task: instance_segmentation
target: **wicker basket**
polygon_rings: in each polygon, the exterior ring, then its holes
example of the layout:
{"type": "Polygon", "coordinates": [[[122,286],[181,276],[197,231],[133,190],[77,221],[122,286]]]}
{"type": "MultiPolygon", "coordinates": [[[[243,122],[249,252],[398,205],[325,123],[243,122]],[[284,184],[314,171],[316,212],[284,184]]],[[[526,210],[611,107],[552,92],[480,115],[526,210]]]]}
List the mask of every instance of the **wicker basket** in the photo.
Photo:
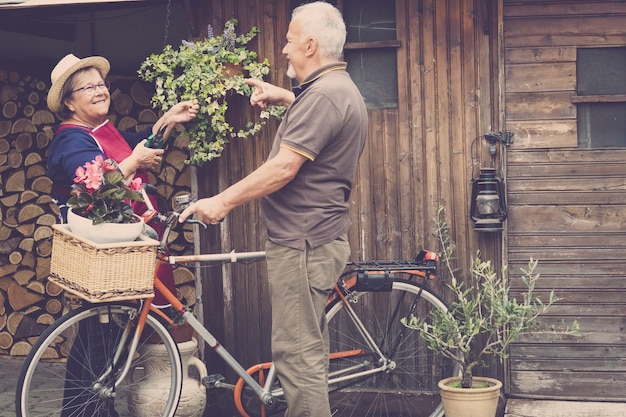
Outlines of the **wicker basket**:
{"type": "Polygon", "coordinates": [[[90,302],[105,302],[153,297],[153,279],[156,256],[156,248],[160,242],[142,235],[136,241],[111,244],[97,244],[82,238],[71,232],[67,225],[52,225],[54,230],[50,280],[64,289],[90,302]]]}

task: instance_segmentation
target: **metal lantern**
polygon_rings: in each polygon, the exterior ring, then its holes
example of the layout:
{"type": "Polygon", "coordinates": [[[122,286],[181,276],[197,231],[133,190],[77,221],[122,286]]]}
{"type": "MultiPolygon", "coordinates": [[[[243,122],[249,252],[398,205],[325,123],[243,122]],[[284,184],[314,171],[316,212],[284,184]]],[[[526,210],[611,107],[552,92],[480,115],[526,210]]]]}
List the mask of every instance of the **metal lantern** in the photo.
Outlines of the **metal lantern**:
{"type": "Polygon", "coordinates": [[[507,211],[505,197],[505,187],[502,179],[496,176],[496,170],[493,168],[482,168],[479,177],[472,180],[472,191],[470,213],[470,217],[475,223],[475,230],[479,232],[495,232],[502,231],[503,227],[503,223],[507,215],[507,211]]]}

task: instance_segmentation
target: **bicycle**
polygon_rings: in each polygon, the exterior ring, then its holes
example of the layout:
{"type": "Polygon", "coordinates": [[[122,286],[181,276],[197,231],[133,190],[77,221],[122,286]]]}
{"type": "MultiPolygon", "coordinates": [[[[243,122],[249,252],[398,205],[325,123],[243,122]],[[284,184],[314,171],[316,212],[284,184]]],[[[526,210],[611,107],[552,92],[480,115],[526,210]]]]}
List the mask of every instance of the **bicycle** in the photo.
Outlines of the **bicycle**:
{"type": "MultiPolygon", "coordinates": [[[[16,413],[17,417],[78,416],[85,410],[92,414],[104,409],[103,414],[124,417],[171,417],[175,415],[181,393],[183,366],[178,348],[168,329],[188,322],[198,336],[220,356],[239,378],[235,384],[226,383],[221,375],[210,375],[201,382],[210,389],[232,389],[234,405],[242,417],[264,417],[280,413],[285,407],[277,372],[271,362],[258,364],[245,369],[162,283],[156,273],[161,262],[188,263],[212,261],[228,262],[264,258],[264,252],[252,252],[182,256],[166,256],[164,250],[169,232],[178,222],[178,215],[190,203],[188,198],[179,198],[178,207],[165,215],[155,212],[150,216],[165,223],[165,232],[158,247],[153,287],[162,293],[172,305],[169,315],[151,305],[151,298],[129,301],[108,302],[86,305],[60,317],[42,333],[26,358],[18,382],[16,394],[16,413]],[[157,342],[161,343],[166,353],[169,375],[156,383],[145,381],[146,345],[157,342]],[[67,358],[62,361],[47,359],[51,350],[61,350],[67,358]],[[76,363],[80,364],[81,379],[71,374],[76,363]],[[81,326],[90,326],[89,338],[81,336],[81,326]]],[[[427,286],[437,273],[437,257],[431,252],[422,251],[415,260],[350,262],[327,300],[326,311],[329,325],[330,353],[329,393],[333,416],[392,416],[419,415],[435,417],[443,415],[437,388],[438,380],[459,373],[451,361],[435,356],[416,332],[401,325],[401,318],[414,314],[425,318],[432,309],[447,311],[446,304],[427,286]]]]}

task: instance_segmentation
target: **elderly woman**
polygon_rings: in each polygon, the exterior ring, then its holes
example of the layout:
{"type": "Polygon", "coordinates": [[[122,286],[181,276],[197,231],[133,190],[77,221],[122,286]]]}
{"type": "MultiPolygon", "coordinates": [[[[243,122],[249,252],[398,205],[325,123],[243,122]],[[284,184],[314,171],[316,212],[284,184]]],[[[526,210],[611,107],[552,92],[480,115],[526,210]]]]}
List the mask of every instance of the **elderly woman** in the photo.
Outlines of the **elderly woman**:
{"type": "MultiPolygon", "coordinates": [[[[47,174],[53,182],[53,194],[61,210],[62,221],[66,221],[67,209],[66,203],[71,195],[71,188],[76,169],[100,155],[115,160],[127,181],[139,176],[145,183],[149,181],[145,170],[157,168],[162,161],[163,149],[153,149],[145,146],[146,139],[150,134],[158,132],[161,128],[166,127],[163,136],[167,138],[176,124],[187,122],[195,118],[200,107],[196,100],[178,103],[169,110],[151,127],[138,132],[129,132],[119,131],[106,119],[111,102],[109,83],[105,80],[110,68],[109,61],[102,57],[94,56],[81,59],[72,54],[68,54],[56,65],[51,74],[51,85],[47,98],[48,107],[62,120],[57,128],[49,149],[47,174]]],[[[160,271],[165,284],[174,291],[173,277],[169,271],[160,271]]],[[[136,214],[141,214],[147,209],[143,203],[136,203],[132,206],[136,214]]],[[[159,306],[166,302],[157,294],[154,303],[159,306]]],[[[150,196],[154,206],[156,207],[156,200],[150,196]]],[[[155,225],[158,235],[161,230],[155,225]]]]}
{"type": "MultiPolygon", "coordinates": [[[[105,79],[111,67],[107,59],[96,56],[80,59],[70,53],[58,62],[51,74],[52,84],[47,97],[47,104],[51,111],[55,112],[61,121],[56,130],[49,149],[47,174],[53,182],[53,194],[61,209],[61,220],[65,222],[67,213],[66,203],[71,195],[71,188],[76,169],[99,156],[116,160],[119,169],[128,181],[138,176],[147,183],[146,170],[158,167],[162,160],[163,150],[146,147],[146,139],[150,134],[159,132],[165,126],[164,135],[166,139],[176,124],[190,121],[196,117],[199,107],[197,100],[178,103],[169,110],[150,128],[134,133],[119,131],[106,119],[111,102],[108,83],[105,79]]],[[[84,386],[89,386],[95,370],[104,369],[106,360],[101,349],[106,339],[103,334],[118,331],[114,328],[106,329],[104,324],[96,322],[81,327],[67,363],[64,409],[61,416],[117,416],[113,401],[97,398],[84,386]]],[[[175,290],[171,266],[166,265],[159,270],[159,276],[171,290],[175,290]]],[[[153,302],[156,306],[166,306],[166,301],[158,293],[153,302]]],[[[132,208],[139,215],[146,209],[144,204],[132,208]]]]}
{"type": "Polygon", "coordinates": [[[163,150],[147,148],[144,141],[152,133],[157,133],[162,127],[167,126],[163,137],[168,137],[175,124],[187,122],[196,117],[199,107],[196,101],[187,101],[176,104],[168,111],[150,128],[134,133],[118,131],[113,125],[106,120],[111,102],[108,82],[104,80],[109,72],[110,64],[105,58],[96,56],[80,59],[69,53],[56,65],[51,74],[52,84],[47,97],[48,107],[61,119],[61,123],[55,132],[49,151],[47,174],[53,182],[53,193],[60,207],[64,221],[67,211],[65,204],[69,198],[76,168],[94,159],[98,155],[115,160],[127,180],[139,175],[146,183],[147,177],[144,170],[156,168],[161,162],[163,150]]]}

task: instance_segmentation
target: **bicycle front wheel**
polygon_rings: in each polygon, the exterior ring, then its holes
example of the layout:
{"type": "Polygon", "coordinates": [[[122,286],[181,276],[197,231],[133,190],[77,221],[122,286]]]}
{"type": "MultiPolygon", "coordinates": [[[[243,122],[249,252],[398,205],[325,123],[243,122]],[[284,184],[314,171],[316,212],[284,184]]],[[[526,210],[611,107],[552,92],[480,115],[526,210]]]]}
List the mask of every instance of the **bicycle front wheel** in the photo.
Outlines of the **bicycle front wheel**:
{"type": "Polygon", "coordinates": [[[427,348],[427,344],[420,336],[419,332],[406,328],[400,320],[411,313],[423,318],[433,309],[448,310],[443,301],[427,289],[420,290],[416,283],[403,280],[395,280],[391,291],[371,292],[353,292],[347,296],[349,305],[372,338],[374,343],[387,360],[384,364],[380,354],[368,344],[341,299],[337,298],[327,306],[331,355],[330,368],[330,380],[340,377],[340,382],[330,385],[331,410],[335,417],[357,416],[362,417],[374,416],[395,417],[405,416],[420,417],[439,417],[444,415],[436,383],[441,379],[459,374],[458,369],[453,362],[436,354],[427,348]],[[341,355],[336,352],[360,352],[341,355]],[[356,378],[350,376],[358,373],[362,376],[356,378]],[[363,376],[367,371],[372,374],[363,376]]]}
{"type": "Polygon", "coordinates": [[[61,317],[42,334],[26,358],[18,382],[16,396],[16,417],[41,417],[46,416],[81,417],[173,417],[182,391],[182,364],[177,346],[167,329],[157,316],[150,313],[138,348],[132,359],[131,366],[125,372],[128,356],[128,348],[133,337],[138,311],[138,305],[120,303],[85,306],[61,317]]]}

